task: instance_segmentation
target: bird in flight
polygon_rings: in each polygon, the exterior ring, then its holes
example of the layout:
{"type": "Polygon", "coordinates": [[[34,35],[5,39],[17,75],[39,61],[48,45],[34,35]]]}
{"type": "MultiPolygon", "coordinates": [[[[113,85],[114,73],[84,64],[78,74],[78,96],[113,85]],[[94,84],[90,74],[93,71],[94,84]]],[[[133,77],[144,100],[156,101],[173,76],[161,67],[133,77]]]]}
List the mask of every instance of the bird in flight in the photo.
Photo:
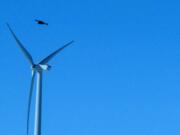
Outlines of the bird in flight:
{"type": "Polygon", "coordinates": [[[48,23],[44,22],[45,21],[35,19],[36,23],[42,25],[48,25],[48,23]]]}

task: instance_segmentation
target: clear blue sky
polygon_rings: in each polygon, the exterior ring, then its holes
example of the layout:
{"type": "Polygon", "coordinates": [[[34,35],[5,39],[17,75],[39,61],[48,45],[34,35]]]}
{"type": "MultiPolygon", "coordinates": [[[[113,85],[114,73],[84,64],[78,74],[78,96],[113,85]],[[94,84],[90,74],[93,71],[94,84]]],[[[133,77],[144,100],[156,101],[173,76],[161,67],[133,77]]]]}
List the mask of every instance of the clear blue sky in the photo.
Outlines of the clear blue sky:
{"type": "MultiPolygon", "coordinates": [[[[26,116],[28,92],[31,74],[29,64],[17,47],[15,41],[5,25],[8,22],[37,62],[51,52],[72,39],[76,41],[72,46],[67,49],[50,62],[52,66],[52,70],[44,73],[43,88],[43,116],[42,135],[180,135],[180,9],[178,0],[128,0],[124,1],[120,0],[31,0],[1,0],[0,7],[0,56],[1,60],[0,73],[0,135],[25,135],[26,131],[26,116]],[[45,20],[49,23],[49,27],[36,25],[33,19],[40,19],[45,20]]],[[[32,131],[33,121],[31,121],[31,129],[32,131]]],[[[30,118],[33,119],[33,113],[30,118]]]]}

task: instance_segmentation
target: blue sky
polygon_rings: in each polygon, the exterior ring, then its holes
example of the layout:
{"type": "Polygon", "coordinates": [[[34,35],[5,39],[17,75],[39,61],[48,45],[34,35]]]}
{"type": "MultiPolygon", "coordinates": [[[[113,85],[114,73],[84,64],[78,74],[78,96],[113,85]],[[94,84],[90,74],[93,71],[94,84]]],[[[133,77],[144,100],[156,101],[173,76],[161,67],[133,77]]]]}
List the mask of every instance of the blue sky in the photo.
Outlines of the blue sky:
{"type": "MultiPolygon", "coordinates": [[[[176,0],[149,0],[145,1],[141,0],[128,0],[124,1],[116,0],[75,0],[31,0],[27,1],[21,0],[1,0],[0,9],[0,58],[1,56],[0,77],[1,82],[0,89],[0,134],[5,135],[24,135],[26,132],[26,116],[28,92],[31,74],[29,64],[17,47],[16,43],[4,23],[9,22],[13,29],[37,62],[54,50],[73,39],[75,43],[64,51],[49,63],[52,67],[52,71],[44,72],[43,89],[43,117],[42,134],[45,135],[180,135],[180,129],[180,33],[179,20],[180,10],[178,6],[180,2],[176,0]],[[33,19],[43,19],[49,23],[49,27],[36,25],[33,19]]],[[[31,115],[31,134],[33,129],[33,112],[31,115]]]]}

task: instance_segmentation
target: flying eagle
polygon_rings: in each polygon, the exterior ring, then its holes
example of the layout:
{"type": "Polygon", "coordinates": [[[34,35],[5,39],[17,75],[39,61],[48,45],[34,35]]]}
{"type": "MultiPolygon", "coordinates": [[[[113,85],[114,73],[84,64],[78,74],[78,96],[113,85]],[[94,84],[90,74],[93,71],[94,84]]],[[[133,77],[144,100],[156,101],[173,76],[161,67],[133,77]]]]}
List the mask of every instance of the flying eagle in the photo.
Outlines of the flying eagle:
{"type": "Polygon", "coordinates": [[[35,19],[36,23],[42,25],[48,25],[48,23],[44,22],[45,21],[35,19]]]}

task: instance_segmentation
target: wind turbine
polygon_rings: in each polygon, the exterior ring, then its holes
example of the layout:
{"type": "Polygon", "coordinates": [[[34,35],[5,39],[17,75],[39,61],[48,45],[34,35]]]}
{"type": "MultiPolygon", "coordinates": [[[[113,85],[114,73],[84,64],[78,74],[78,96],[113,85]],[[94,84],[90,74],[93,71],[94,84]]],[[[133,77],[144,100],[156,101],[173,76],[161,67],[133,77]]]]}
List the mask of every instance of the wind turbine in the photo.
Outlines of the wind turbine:
{"type": "Polygon", "coordinates": [[[66,44],[55,51],[49,55],[39,62],[40,63],[35,64],[31,55],[30,54],[17,37],[13,31],[8,23],[7,22],[7,26],[9,30],[13,36],[16,41],[18,46],[24,54],[26,58],[29,62],[31,66],[32,73],[32,77],[31,79],[28,103],[27,118],[27,135],[29,134],[29,120],[30,114],[31,102],[33,89],[35,77],[36,73],[37,75],[37,87],[36,91],[35,106],[35,113],[34,130],[34,135],[41,135],[41,123],[42,105],[42,80],[43,76],[42,75],[43,71],[50,70],[51,66],[47,64],[51,59],[65,48],[67,47],[75,41],[72,41],[66,44]]]}

